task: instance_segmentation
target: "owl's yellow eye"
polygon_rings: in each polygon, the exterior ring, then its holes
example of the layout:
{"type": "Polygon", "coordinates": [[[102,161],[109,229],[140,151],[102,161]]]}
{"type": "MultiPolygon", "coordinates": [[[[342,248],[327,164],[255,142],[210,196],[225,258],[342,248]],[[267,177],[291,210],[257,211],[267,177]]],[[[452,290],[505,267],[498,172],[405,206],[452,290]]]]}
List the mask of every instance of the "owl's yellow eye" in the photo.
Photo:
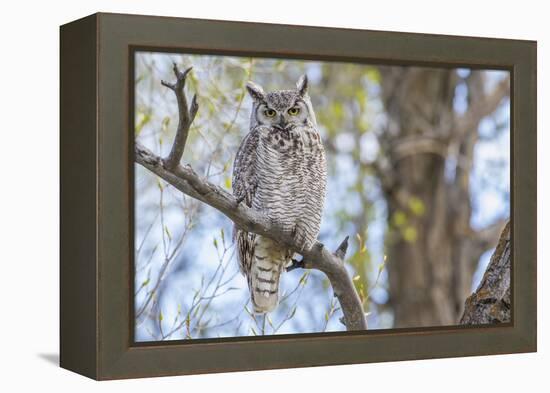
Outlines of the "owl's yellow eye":
{"type": "Polygon", "coordinates": [[[300,108],[296,107],[293,107],[289,109],[288,112],[290,115],[295,116],[299,114],[300,112],[300,108]]]}
{"type": "Polygon", "coordinates": [[[272,109],[267,109],[264,111],[264,115],[267,117],[274,117],[276,115],[276,111],[272,109]]]}

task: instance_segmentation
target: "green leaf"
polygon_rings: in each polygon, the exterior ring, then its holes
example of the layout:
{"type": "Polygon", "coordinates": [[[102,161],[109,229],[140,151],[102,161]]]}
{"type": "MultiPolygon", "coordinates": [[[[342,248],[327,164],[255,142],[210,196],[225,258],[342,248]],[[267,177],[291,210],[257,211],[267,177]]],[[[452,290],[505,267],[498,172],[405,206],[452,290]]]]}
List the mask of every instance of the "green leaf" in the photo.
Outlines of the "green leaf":
{"type": "Polygon", "coordinates": [[[188,331],[189,330],[190,324],[190,317],[189,313],[188,313],[185,320],[185,324],[188,331]]]}
{"type": "Polygon", "coordinates": [[[161,123],[161,130],[164,132],[166,132],[168,129],[170,122],[170,117],[166,116],[167,117],[164,117],[161,123]]]}
{"type": "Polygon", "coordinates": [[[402,232],[403,237],[405,240],[406,241],[410,243],[414,243],[416,241],[417,237],[417,233],[416,229],[412,226],[407,226],[402,232]]]}
{"type": "Polygon", "coordinates": [[[332,105],[332,109],[334,117],[338,122],[342,121],[344,117],[344,108],[341,102],[337,101],[335,101],[332,105]]]}
{"type": "Polygon", "coordinates": [[[268,314],[266,314],[266,318],[268,322],[268,323],[272,329],[276,329],[275,328],[271,319],[268,314]]]}
{"type": "Polygon", "coordinates": [[[142,81],[145,79],[145,75],[139,75],[135,80],[135,84],[136,86],[142,81]]]}
{"type": "Polygon", "coordinates": [[[358,240],[359,244],[358,252],[362,254],[362,253],[366,252],[366,245],[364,241],[359,233],[357,233],[356,236],[358,240]]]}
{"type": "Polygon", "coordinates": [[[382,263],[379,266],[378,271],[378,275],[380,275],[385,268],[387,257],[388,256],[384,255],[384,259],[382,263]]]}
{"type": "Polygon", "coordinates": [[[365,297],[364,288],[360,288],[359,291],[359,296],[362,303],[364,303],[365,299],[365,297]]]}
{"type": "Polygon", "coordinates": [[[148,123],[149,123],[152,117],[150,113],[139,112],[137,115],[137,119],[135,127],[135,136],[138,136],[141,132],[144,126],[148,123]]]}
{"type": "Polygon", "coordinates": [[[381,77],[380,73],[377,68],[373,68],[375,67],[371,68],[368,68],[366,72],[366,74],[367,78],[373,82],[378,83],[380,83],[381,79],[381,77]]]}
{"type": "Polygon", "coordinates": [[[393,224],[397,227],[402,227],[406,224],[407,220],[407,218],[404,212],[399,210],[394,213],[392,218],[393,224]]]}
{"type": "Polygon", "coordinates": [[[419,198],[415,197],[411,197],[408,203],[411,211],[414,215],[418,216],[422,216],[425,212],[425,206],[423,202],[419,198]]]}
{"type": "Polygon", "coordinates": [[[195,311],[194,311],[192,316],[195,318],[198,314],[199,310],[201,309],[201,305],[200,304],[196,307],[195,311]]]}
{"type": "Polygon", "coordinates": [[[356,92],[356,98],[361,108],[364,108],[366,104],[367,98],[366,91],[363,89],[358,89],[356,92]]]}

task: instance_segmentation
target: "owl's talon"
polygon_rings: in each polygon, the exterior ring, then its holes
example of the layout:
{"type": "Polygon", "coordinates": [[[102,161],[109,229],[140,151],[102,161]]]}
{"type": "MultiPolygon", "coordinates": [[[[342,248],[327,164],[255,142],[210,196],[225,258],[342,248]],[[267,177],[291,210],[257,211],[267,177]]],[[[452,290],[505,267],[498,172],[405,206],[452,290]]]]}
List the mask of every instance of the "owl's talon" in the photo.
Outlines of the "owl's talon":
{"type": "Polygon", "coordinates": [[[300,268],[305,268],[304,260],[303,259],[299,261],[295,259],[291,259],[291,264],[285,268],[287,272],[300,268]]]}
{"type": "Polygon", "coordinates": [[[241,196],[236,198],[236,205],[239,206],[245,199],[245,195],[243,195],[241,196]]]}

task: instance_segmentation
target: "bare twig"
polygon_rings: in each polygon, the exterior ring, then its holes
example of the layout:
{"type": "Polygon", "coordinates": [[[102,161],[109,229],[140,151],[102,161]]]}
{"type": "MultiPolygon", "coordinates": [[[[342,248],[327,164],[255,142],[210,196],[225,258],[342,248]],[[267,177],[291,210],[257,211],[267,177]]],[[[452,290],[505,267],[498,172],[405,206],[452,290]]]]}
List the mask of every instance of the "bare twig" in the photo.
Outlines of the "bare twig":
{"type": "Polygon", "coordinates": [[[286,322],[294,318],[297,308],[298,303],[301,297],[308,280],[309,275],[309,271],[306,271],[302,276],[298,284],[292,291],[281,298],[280,304],[282,304],[288,299],[295,293],[297,293],[293,302],[289,307],[288,311],[282,320],[275,327],[271,322],[270,324],[272,328],[272,334],[276,334],[286,322]]]}
{"type": "MultiPolygon", "coordinates": [[[[187,110],[187,106],[183,92],[185,78],[189,70],[181,73],[174,64],[174,71],[178,81],[174,84],[163,82],[163,85],[173,90],[177,97],[180,120],[177,133],[170,154],[166,160],[161,158],[139,143],[135,143],[135,158],[136,162],[151,171],[182,192],[196,199],[213,207],[228,217],[241,229],[267,237],[292,250],[299,250],[299,245],[295,244],[295,239],[291,232],[282,228],[281,223],[274,222],[260,212],[248,207],[244,204],[239,204],[235,197],[224,190],[196,174],[190,166],[181,166],[179,162],[184,149],[189,127],[199,106],[192,104],[191,110],[187,110]]],[[[347,237],[338,248],[335,253],[331,253],[322,243],[316,242],[311,249],[300,252],[303,257],[304,267],[310,269],[318,269],[326,274],[340,303],[348,330],[365,330],[367,326],[362,304],[351,279],[347,272],[343,261],[347,247],[347,237]]]]}
{"type": "MultiPolygon", "coordinates": [[[[157,276],[152,289],[148,292],[144,301],[136,313],[136,320],[138,320],[147,309],[151,301],[156,294],[168,270],[169,266],[175,258],[183,243],[192,225],[192,218],[194,213],[192,210],[189,217],[187,217],[185,227],[172,251],[169,251],[170,244],[167,245],[165,237],[166,233],[166,229],[163,216],[163,188],[160,188],[160,196],[159,207],[160,205],[159,215],[161,219],[161,225],[163,249],[164,253],[163,262],[157,276]]],[[[143,287],[143,286],[139,288],[138,293],[143,287]]],[[[152,254],[149,262],[152,258],[153,254],[152,254]]]]}
{"type": "Polygon", "coordinates": [[[165,161],[165,165],[169,168],[175,168],[179,163],[184,151],[189,129],[193,121],[198,110],[198,105],[196,95],[193,96],[191,106],[188,108],[187,100],[185,96],[184,89],[187,76],[192,69],[192,67],[187,68],[184,72],[180,72],[175,62],[173,65],[173,70],[176,77],[176,81],[173,85],[161,80],[162,85],[174,91],[177,100],[179,120],[173,145],[168,157],[165,161]]]}

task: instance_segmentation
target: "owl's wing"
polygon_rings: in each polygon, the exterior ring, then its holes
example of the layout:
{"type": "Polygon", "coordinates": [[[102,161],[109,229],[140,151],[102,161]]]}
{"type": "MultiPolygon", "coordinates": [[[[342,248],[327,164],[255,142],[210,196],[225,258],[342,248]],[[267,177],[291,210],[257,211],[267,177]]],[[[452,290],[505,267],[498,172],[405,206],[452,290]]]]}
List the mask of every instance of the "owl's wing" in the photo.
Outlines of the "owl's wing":
{"type": "MultiPolygon", "coordinates": [[[[235,159],[233,168],[232,185],[233,193],[239,201],[246,203],[251,208],[257,184],[256,161],[256,151],[259,140],[259,133],[253,130],[244,138],[237,152],[235,159]]],[[[241,272],[250,279],[249,271],[250,273],[255,250],[255,234],[246,232],[234,226],[233,236],[237,247],[237,254],[241,272]]]]}
{"type": "Polygon", "coordinates": [[[233,193],[239,201],[243,201],[251,208],[257,184],[256,161],[256,151],[259,140],[259,133],[253,130],[244,138],[237,152],[234,162],[232,184],[233,193]]]}

